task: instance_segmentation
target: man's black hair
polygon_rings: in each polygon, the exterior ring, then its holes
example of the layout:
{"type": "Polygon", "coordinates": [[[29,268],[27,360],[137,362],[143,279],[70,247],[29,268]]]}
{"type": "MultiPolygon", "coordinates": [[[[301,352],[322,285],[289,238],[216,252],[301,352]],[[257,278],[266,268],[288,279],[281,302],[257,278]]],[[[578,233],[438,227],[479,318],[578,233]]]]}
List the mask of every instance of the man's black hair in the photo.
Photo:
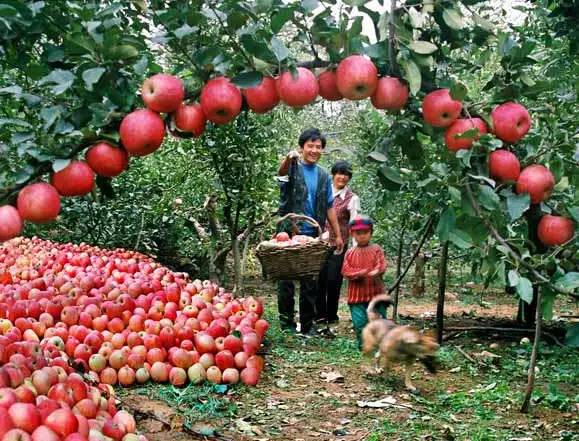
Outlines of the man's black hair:
{"type": "Polygon", "coordinates": [[[301,133],[299,137],[298,144],[302,149],[307,141],[315,141],[320,140],[322,144],[322,148],[324,149],[326,145],[326,137],[321,133],[319,129],[315,128],[308,128],[301,133]]]}
{"type": "Polygon", "coordinates": [[[351,178],[353,173],[352,171],[352,167],[350,163],[344,160],[338,160],[332,165],[331,172],[332,175],[341,174],[349,176],[351,178]]]}

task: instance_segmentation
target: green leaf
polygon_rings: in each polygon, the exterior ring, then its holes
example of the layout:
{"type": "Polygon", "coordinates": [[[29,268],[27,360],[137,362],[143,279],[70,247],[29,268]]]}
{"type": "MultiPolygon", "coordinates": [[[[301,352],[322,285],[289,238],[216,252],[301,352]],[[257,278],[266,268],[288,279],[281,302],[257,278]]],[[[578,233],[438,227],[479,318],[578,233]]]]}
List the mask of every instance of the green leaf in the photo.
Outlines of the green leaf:
{"type": "Polygon", "coordinates": [[[455,228],[456,221],[456,217],[454,209],[448,206],[442,213],[436,228],[436,233],[442,242],[449,240],[449,236],[450,232],[455,228]]]}
{"type": "Polygon", "coordinates": [[[461,192],[455,187],[451,186],[449,187],[448,188],[449,194],[453,202],[457,204],[460,204],[461,200],[461,192]]]}
{"type": "Polygon", "coordinates": [[[256,13],[262,13],[268,11],[271,7],[273,3],[273,0],[257,0],[256,3],[256,13]]]}
{"type": "Polygon", "coordinates": [[[485,185],[479,185],[479,192],[478,199],[481,205],[487,209],[492,211],[498,208],[500,204],[500,200],[499,196],[495,193],[493,189],[485,185]]]}
{"type": "Polygon", "coordinates": [[[463,28],[464,24],[462,14],[457,10],[453,8],[448,8],[443,10],[443,19],[446,24],[452,29],[459,30],[463,28]]]}
{"type": "Polygon", "coordinates": [[[461,249],[467,249],[473,246],[473,242],[471,236],[466,232],[462,230],[455,228],[449,232],[448,239],[451,242],[461,249]]]}
{"type": "Polygon", "coordinates": [[[343,0],[343,4],[344,3],[350,6],[354,6],[358,7],[362,6],[366,3],[370,1],[368,0],[343,0]]]}
{"type": "Polygon", "coordinates": [[[192,27],[185,23],[184,25],[178,28],[174,31],[175,36],[180,40],[186,36],[192,34],[192,33],[197,31],[199,29],[196,27],[192,27]]]}
{"type": "Polygon", "coordinates": [[[411,43],[408,47],[414,52],[423,55],[428,55],[433,53],[438,50],[438,47],[434,44],[430,42],[418,40],[411,43]]]}
{"type": "Polygon", "coordinates": [[[112,47],[109,51],[109,55],[112,59],[121,60],[125,60],[137,57],[140,53],[138,49],[134,46],[125,44],[126,45],[120,45],[112,47]]]}
{"type": "Polygon", "coordinates": [[[460,101],[463,101],[466,96],[467,96],[468,90],[465,84],[459,81],[455,81],[452,85],[450,89],[450,94],[452,99],[460,101]]]}
{"type": "Polygon", "coordinates": [[[509,286],[514,287],[519,283],[520,276],[516,270],[512,269],[513,270],[509,270],[508,275],[509,286]]]}
{"type": "Polygon", "coordinates": [[[314,11],[319,5],[319,1],[317,0],[302,0],[301,3],[302,8],[308,13],[314,11]]]}
{"type": "Polygon", "coordinates": [[[49,84],[53,84],[52,91],[56,96],[64,92],[68,89],[73,85],[75,79],[75,75],[71,72],[66,70],[58,69],[54,69],[51,73],[40,79],[39,83],[40,85],[49,84]]]}
{"type": "Polygon", "coordinates": [[[568,329],[567,330],[565,338],[565,345],[576,348],[579,348],[579,323],[574,323],[576,324],[570,324],[568,329]]]}
{"type": "Polygon", "coordinates": [[[493,32],[495,28],[495,25],[489,21],[485,19],[479,15],[475,13],[476,14],[473,14],[474,21],[477,26],[483,29],[488,32],[493,32]]]}
{"type": "Polygon", "coordinates": [[[387,160],[387,156],[380,152],[376,151],[372,151],[372,152],[368,154],[368,158],[374,161],[379,162],[386,162],[387,160]]]}
{"type": "Polygon", "coordinates": [[[542,287],[542,296],[541,309],[544,320],[552,320],[553,316],[553,308],[556,297],[556,292],[551,289],[547,286],[542,287]]]}
{"type": "Polygon", "coordinates": [[[401,63],[404,70],[404,78],[408,81],[410,90],[413,95],[414,95],[420,90],[422,81],[421,72],[419,68],[414,61],[406,59],[402,59],[401,63]]]}
{"type": "Polygon", "coordinates": [[[232,79],[232,82],[241,88],[249,88],[257,86],[262,82],[263,78],[263,74],[259,72],[251,71],[253,72],[244,72],[239,74],[232,79]]]}
{"type": "Polygon", "coordinates": [[[285,24],[293,18],[294,13],[294,9],[291,7],[281,8],[277,13],[276,12],[273,16],[271,20],[271,28],[274,34],[276,34],[282,29],[285,24]]]}
{"type": "Polygon", "coordinates": [[[58,159],[54,161],[53,160],[52,168],[55,173],[60,171],[69,165],[71,161],[70,159],[58,159]]]}
{"type": "Polygon", "coordinates": [[[5,88],[0,88],[0,94],[6,93],[7,94],[20,95],[22,92],[22,88],[19,86],[13,85],[15,86],[3,87],[5,88]]]}
{"type": "Polygon", "coordinates": [[[271,46],[272,50],[275,55],[276,59],[280,62],[284,60],[288,57],[289,53],[289,51],[283,42],[278,38],[274,36],[271,40],[271,46]]]}
{"type": "Polygon", "coordinates": [[[389,49],[386,41],[382,41],[371,45],[366,46],[364,49],[364,53],[370,57],[379,60],[384,60],[388,59],[389,49]]]}
{"type": "Polygon", "coordinates": [[[507,210],[511,221],[514,221],[518,219],[522,216],[524,212],[528,210],[530,206],[530,197],[528,193],[524,193],[518,195],[512,194],[508,196],[506,200],[507,210]]]}
{"type": "Polygon", "coordinates": [[[31,125],[27,122],[19,119],[11,118],[0,118],[0,127],[4,126],[5,125],[11,125],[23,127],[31,127],[31,125]]]}
{"type": "Polygon", "coordinates": [[[533,301],[533,287],[531,281],[525,277],[521,277],[518,282],[516,286],[516,291],[519,297],[524,301],[529,304],[533,301]]]}
{"type": "Polygon", "coordinates": [[[404,181],[398,171],[390,167],[383,165],[378,170],[378,175],[384,187],[388,190],[394,191],[398,191],[404,183],[404,181]]]}
{"type": "Polygon", "coordinates": [[[579,272],[568,272],[563,276],[555,280],[555,285],[563,289],[568,290],[574,290],[579,288],[579,272]]]}
{"type": "Polygon", "coordinates": [[[106,69],[101,67],[96,67],[98,68],[93,68],[85,70],[82,74],[82,77],[86,85],[88,91],[93,91],[93,85],[97,83],[106,71],[106,69]]]}
{"type": "Polygon", "coordinates": [[[568,211],[572,218],[577,222],[579,222],[579,207],[575,206],[571,207],[568,207],[567,211],[568,211]]]}
{"type": "Polygon", "coordinates": [[[64,110],[63,106],[58,105],[56,106],[52,106],[43,108],[40,112],[40,116],[45,122],[43,129],[46,130],[50,128],[56,121],[61,115],[64,110]]]}

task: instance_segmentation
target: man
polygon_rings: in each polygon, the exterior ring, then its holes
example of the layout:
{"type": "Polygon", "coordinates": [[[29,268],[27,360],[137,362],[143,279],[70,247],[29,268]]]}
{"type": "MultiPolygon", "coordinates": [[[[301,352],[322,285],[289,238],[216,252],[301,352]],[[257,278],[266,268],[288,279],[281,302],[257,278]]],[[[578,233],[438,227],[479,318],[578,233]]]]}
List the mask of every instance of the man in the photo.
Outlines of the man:
{"type": "MultiPolygon", "coordinates": [[[[311,128],[302,132],[298,140],[299,150],[289,152],[280,165],[278,172],[281,189],[279,212],[280,216],[290,213],[303,214],[316,220],[322,228],[328,221],[335,235],[335,245],[338,252],[342,252],[343,242],[333,205],[332,181],[328,173],[317,164],[320,159],[327,141],[318,129],[311,128]]],[[[300,332],[306,336],[312,336],[317,333],[313,325],[317,295],[317,283],[313,277],[300,278],[299,312],[301,328],[300,332]]],[[[295,293],[295,286],[293,281],[279,281],[278,286],[278,310],[282,329],[294,333],[297,327],[294,321],[295,293]]],[[[299,223],[299,233],[315,237],[318,233],[316,229],[306,223],[299,223]]],[[[280,228],[287,230],[287,225],[280,228]]]]}

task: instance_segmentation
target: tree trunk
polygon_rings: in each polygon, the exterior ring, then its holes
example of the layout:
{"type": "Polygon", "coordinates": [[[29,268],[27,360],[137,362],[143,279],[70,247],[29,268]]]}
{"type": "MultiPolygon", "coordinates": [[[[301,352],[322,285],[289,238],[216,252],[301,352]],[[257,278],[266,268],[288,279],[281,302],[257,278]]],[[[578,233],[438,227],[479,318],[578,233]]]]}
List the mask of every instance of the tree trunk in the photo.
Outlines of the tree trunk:
{"type": "MultiPolygon", "coordinates": [[[[542,322],[542,312],[540,307],[536,309],[536,320],[534,341],[528,371],[528,384],[527,382],[525,397],[521,409],[521,413],[528,413],[529,408],[535,381],[535,370],[538,353],[541,334],[542,322]]],[[[535,298],[538,304],[540,304],[541,298],[541,290],[537,289],[535,298]]]]}
{"type": "Polygon", "coordinates": [[[519,298],[518,310],[517,315],[517,322],[523,324],[527,327],[532,327],[535,325],[535,321],[537,312],[539,285],[535,284],[533,287],[533,299],[530,304],[519,298]]]}
{"type": "MultiPolygon", "coordinates": [[[[402,266],[403,253],[405,234],[405,230],[406,222],[404,221],[400,234],[398,248],[397,253],[396,280],[400,277],[402,266]]],[[[393,320],[397,321],[398,315],[398,304],[399,300],[400,284],[398,284],[394,293],[393,300],[393,320]]]]}
{"type": "Polygon", "coordinates": [[[439,283],[436,318],[437,330],[437,340],[439,344],[443,344],[444,316],[444,307],[446,284],[449,242],[447,240],[443,245],[439,266],[439,270],[438,274],[439,278],[439,283]]]}
{"type": "Polygon", "coordinates": [[[232,241],[232,245],[234,265],[234,286],[233,293],[235,298],[241,295],[243,288],[243,283],[242,279],[243,277],[241,269],[242,262],[241,261],[241,257],[240,244],[239,237],[235,237],[232,241]]]}
{"type": "Polygon", "coordinates": [[[247,263],[249,252],[249,248],[251,236],[251,234],[247,234],[245,238],[244,239],[243,249],[242,253],[241,268],[242,280],[244,280],[246,273],[247,263]]]}
{"type": "Polygon", "coordinates": [[[414,281],[412,291],[413,296],[420,297],[424,296],[425,288],[425,265],[426,259],[424,254],[420,253],[417,257],[415,263],[414,281]]]}

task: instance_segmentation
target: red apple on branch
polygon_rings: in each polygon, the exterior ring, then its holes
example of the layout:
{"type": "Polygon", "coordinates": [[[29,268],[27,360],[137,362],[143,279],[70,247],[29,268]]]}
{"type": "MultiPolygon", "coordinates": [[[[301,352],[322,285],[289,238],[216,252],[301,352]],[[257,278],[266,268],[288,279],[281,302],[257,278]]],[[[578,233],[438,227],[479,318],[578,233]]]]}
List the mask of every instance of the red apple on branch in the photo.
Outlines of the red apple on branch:
{"type": "Polygon", "coordinates": [[[529,113],[525,107],[517,103],[512,102],[508,102],[498,106],[492,111],[491,116],[495,135],[500,139],[506,142],[513,144],[517,142],[524,137],[531,127],[531,119],[529,113]]]}
{"type": "Polygon", "coordinates": [[[573,238],[574,234],[574,224],[572,220],[566,217],[551,215],[544,215],[539,222],[537,231],[539,240],[545,245],[550,246],[556,246],[564,244],[573,238]]]}
{"type": "Polygon", "coordinates": [[[23,226],[22,219],[17,209],[9,204],[4,206],[0,206],[0,242],[8,240],[21,234],[23,226]]]}
{"type": "Polygon", "coordinates": [[[97,174],[104,177],[113,177],[118,175],[124,171],[127,168],[129,160],[127,152],[123,149],[111,145],[105,142],[100,142],[89,148],[85,156],[86,161],[93,171],[97,174]]]}
{"type": "Polygon", "coordinates": [[[520,174],[520,163],[517,157],[511,152],[507,150],[501,149],[492,152],[489,156],[489,174],[492,178],[502,182],[509,181],[517,181],[520,174]]]}
{"type": "Polygon", "coordinates": [[[159,112],[170,113],[176,111],[183,101],[185,93],[184,87],[182,81],[178,78],[172,75],[164,74],[160,73],[153,76],[144,81],[141,92],[144,103],[149,109],[155,112],[159,112]]]}
{"type": "Polygon", "coordinates": [[[318,94],[319,90],[318,82],[314,74],[309,70],[302,67],[297,67],[297,75],[295,79],[291,72],[287,71],[282,73],[277,82],[277,89],[280,99],[286,104],[291,107],[302,107],[314,101],[318,94]]]}
{"type": "Polygon", "coordinates": [[[259,85],[243,90],[243,94],[250,109],[256,113],[263,114],[273,109],[278,104],[280,99],[276,87],[276,80],[271,77],[264,77],[259,85]]]}
{"type": "Polygon", "coordinates": [[[200,98],[200,104],[207,119],[217,124],[227,124],[232,120],[240,113],[242,104],[242,95],[239,89],[225,77],[218,77],[210,80],[206,83],[202,90],[200,98]]]}
{"type": "Polygon", "coordinates": [[[517,194],[526,193],[530,193],[531,203],[537,204],[547,199],[551,194],[555,185],[555,180],[553,174],[545,167],[538,164],[534,164],[523,169],[517,181],[516,190],[517,194]]]}
{"type": "Polygon", "coordinates": [[[323,98],[329,101],[338,101],[344,98],[337,88],[337,79],[335,70],[328,70],[323,72],[318,75],[319,95],[323,98]]]}
{"type": "Polygon", "coordinates": [[[426,95],[422,104],[422,111],[424,120],[429,124],[435,127],[447,127],[453,123],[459,116],[462,108],[462,104],[460,101],[452,99],[449,89],[438,89],[426,95]]]}
{"type": "Polygon", "coordinates": [[[120,137],[122,145],[130,155],[137,156],[145,156],[157,150],[162,144],[165,134],[165,126],[163,121],[158,114],[148,109],[140,109],[130,113],[123,118],[120,127],[120,137]]]}
{"type": "Polygon", "coordinates": [[[345,98],[352,100],[361,100],[370,97],[375,91],[378,84],[378,72],[376,67],[370,59],[361,55],[351,55],[340,62],[336,71],[336,84],[339,91],[345,98]]]}
{"type": "Polygon", "coordinates": [[[479,139],[480,136],[487,133],[487,127],[484,121],[480,118],[466,118],[462,119],[458,119],[451,124],[445,131],[445,142],[449,151],[455,152],[461,149],[470,149],[474,141],[479,139]],[[471,131],[475,132],[475,128],[477,133],[473,133],[472,136],[457,138],[467,132],[471,131]]]}
{"type": "Polygon", "coordinates": [[[407,103],[409,95],[409,90],[407,85],[398,78],[385,76],[379,79],[376,89],[371,98],[371,102],[375,108],[380,109],[394,111],[402,109],[407,103]]]}
{"type": "Polygon", "coordinates": [[[45,183],[30,184],[25,187],[18,193],[17,204],[18,211],[22,219],[37,223],[46,223],[55,220],[60,211],[60,197],[57,190],[49,184],[45,183]]]}
{"type": "Polygon", "coordinates": [[[182,104],[175,113],[175,124],[178,129],[184,132],[192,133],[195,137],[199,137],[204,132],[206,124],[206,117],[202,109],[200,104],[197,103],[189,105],[182,104]]]}

